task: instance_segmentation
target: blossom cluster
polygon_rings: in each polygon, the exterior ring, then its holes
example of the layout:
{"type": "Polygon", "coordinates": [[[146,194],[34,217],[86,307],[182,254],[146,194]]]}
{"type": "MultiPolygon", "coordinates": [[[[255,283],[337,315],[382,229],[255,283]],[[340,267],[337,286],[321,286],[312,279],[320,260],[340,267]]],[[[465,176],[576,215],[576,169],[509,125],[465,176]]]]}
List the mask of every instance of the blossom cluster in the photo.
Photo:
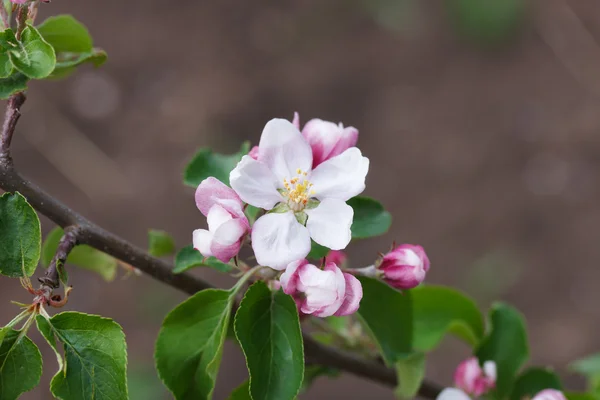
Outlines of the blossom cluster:
{"type": "MultiPolygon", "coordinates": [[[[301,130],[297,112],[292,122],[284,119],[273,119],[266,124],[258,145],[250,150],[230,173],[229,186],[213,177],[209,177],[200,183],[195,196],[197,206],[208,222],[208,228],[193,231],[193,245],[206,257],[213,256],[225,263],[237,255],[244,243],[250,242],[258,265],[282,272],[279,282],[283,291],[294,298],[301,313],[322,317],[348,315],[356,312],[363,294],[359,280],[350,273],[342,271],[345,255],[341,252],[350,242],[354,211],[346,202],[363,192],[370,162],[356,146],[358,135],[358,129],[313,118],[301,130]],[[307,259],[313,242],[332,250],[322,266],[311,265],[307,259]],[[248,204],[265,212],[252,225],[244,211],[248,204]]],[[[417,286],[424,278],[429,266],[429,260],[420,246],[404,245],[391,251],[372,267],[377,270],[377,276],[396,288],[405,289],[417,286]]]]}
{"type": "MultiPolygon", "coordinates": [[[[494,361],[485,361],[481,367],[477,357],[471,357],[460,363],[455,371],[454,378],[455,388],[445,388],[438,396],[435,400],[468,400],[481,398],[495,388],[497,376],[496,365],[494,361]]],[[[544,389],[535,395],[531,400],[567,400],[562,392],[554,389],[544,389]]]]}

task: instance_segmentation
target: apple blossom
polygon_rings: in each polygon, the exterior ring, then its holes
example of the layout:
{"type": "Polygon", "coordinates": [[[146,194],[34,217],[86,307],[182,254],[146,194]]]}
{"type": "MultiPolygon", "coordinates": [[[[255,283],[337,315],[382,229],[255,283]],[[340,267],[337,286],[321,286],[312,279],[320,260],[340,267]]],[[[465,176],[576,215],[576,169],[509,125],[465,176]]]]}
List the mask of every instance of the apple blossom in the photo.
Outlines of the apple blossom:
{"type": "Polygon", "coordinates": [[[554,389],[546,389],[541,391],[534,396],[532,400],[567,400],[565,396],[561,391],[554,389]]]}
{"type": "Polygon", "coordinates": [[[410,289],[419,285],[425,278],[426,274],[430,267],[430,262],[423,248],[419,245],[403,244],[384,255],[377,267],[382,277],[389,285],[399,289],[410,289]]]}
{"type": "Polygon", "coordinates": [[[305,258],[311,247],[311,238],[319,244],[334,250],[344,249],[350,241],[353,209],[345,202],[363,191],[370,161],[363,156],[358,148],[353,147],[312,169],[312,151],[310,145],[293,124],[283,119],[273,119],[266,124],[260,140],[257,161],[246,154],[230,174],[230,184],[243,201],[253,206],[271,211],[257,220],[252,228],[252,246],[258,263],[282,271],[290,262],[305,258]]]}
{"type": "Polygon", "coordinates": [[[478,398],[491,390],[495,387],[497,375],[496,369],[496,365],[494,361],[485,361],[482,369],[476,357],[471,357],[460,363],[455,372],[454,377],[456,388],[446,388],[438,395],[437,400],[470,400],[472,396],[478,398]]]}
{"type": "Polygon", "coordinates": [[[483,365],[483,370],[480,366],[477,357],[471,357],[459,364],[454,375],[455,386],[472,395],[478,397],[495,387],[496,377],[496,364],[492,361],[486,361],[483,365]]]}
{"type": "Polygon", "coordinates": [[[209,177],[200,183],[196,191],[195,198],[197,207],[207,218],[208,230],[198,229],[193,232],[193,246],[206,257],[213,256],[226,263],[239,252],[243,238],[250,228],[249,223],[243,211],[243,204],[238,195],[232,189],[213,177],[209,177]]]}
{"type": "Polygon", "coordinates": [[[280,278],[281,285],[285,293],[291,295],[295,300],[301,313],[310,314],[317,317],[340,316],[350,315],[358,310],[360,301],[362,297],[362,287],[359,281],[352,275],[345,273],[334,263],[330,262],[325,265],[324,269],[320,269],[314,265],[310,264],[304,259],[290,263],[280,278]]]}
{"type": "Polygon", "coordinates": [[[302,131],[302,135],[306,138],[312,149],[313,155],[313,169],[325,161],[334,157],[342,153],[346,150],[356,145],[359,133],[357,129],[353,127],[344,127],[342,123],[337,124],[319,119],[312,119],[306,123],[302,131]]]}

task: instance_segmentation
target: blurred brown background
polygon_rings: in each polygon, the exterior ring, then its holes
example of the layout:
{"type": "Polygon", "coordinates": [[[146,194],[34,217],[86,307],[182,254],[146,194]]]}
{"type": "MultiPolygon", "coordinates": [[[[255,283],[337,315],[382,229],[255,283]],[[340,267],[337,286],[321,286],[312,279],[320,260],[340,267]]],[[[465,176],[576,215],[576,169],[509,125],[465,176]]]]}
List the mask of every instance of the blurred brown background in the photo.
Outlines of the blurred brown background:
{"type": "MultiPolygon", "coordinates": [[[[182,168],[198,147],[211,146],[221,152],[234,152],[246,137],[256,142],[267,119],[300,113],[303,123],[314,116],[359,128],[359,145],[372,162],[366,194],[380,199],[396,218],[392,229],[384,238],[356,243],[348,251],[354,265],[367,265],[394,240],[423,244],[433,264],[427,282],[454,285],[474,295],[484,308],[498,297],[515,305],[528,317],[533,362],[552,365],[576,387],[582,383],[563,368],[569,361],[600,349],[599,324],[600,202],[600,3],[596,0],[446,0],[306,0],[266,1],[57,0],[41,7],[40,21],[47,15],[70,12],[88,26],[96,42],[109,53],[109,62],[100,70],[87,67],[64,81],[33,83],[14,142],[14,160],[25,175],[92,220],[143,247],[148,227],[171,231],[181,247],[191,242],[191,232],[205,223],[195,207],[192,190],[181,185],[182,168]]],[[[132,277],[107,284],[88,272],[70,269],[74,290],[68,308],[111,317],[123,325],[128,338],[131,400],[168,399],[153,369],[153,343],[164,315],[185,296],[146,277],[132,277]]],[[[335,381],[320,380],[303,399],[392,398],[391,391],[349,375],[335,381]]],[[[429,362],[428,376],[449,385],[455,364],[468,355],[467,347],[450,338],[429,362]]],[[[246,376],[242,355],[232,344],[227,346],[215,398],[222,399],[246,376]]],[[[0,321],[7,321],[18,311],[8,300],[29,301],[29,295],[13,280],[0,277],[0,321]]],[[[42,385],[23,399],[49,399],[48,383],[58,365],[40,339],[46,367],[42,385]]],[[[200,271],[219,284],[229,284],[228,280],[200,271]]],[[[54,226],[43,218],[45,233],[54,226]]]]}

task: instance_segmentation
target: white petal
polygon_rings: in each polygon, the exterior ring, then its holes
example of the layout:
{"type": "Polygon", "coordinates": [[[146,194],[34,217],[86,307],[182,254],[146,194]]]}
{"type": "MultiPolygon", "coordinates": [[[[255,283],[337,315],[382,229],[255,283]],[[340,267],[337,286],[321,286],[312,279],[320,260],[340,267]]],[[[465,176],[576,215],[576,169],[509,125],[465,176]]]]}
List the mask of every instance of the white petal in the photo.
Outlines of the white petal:
{"type": "Polygon", "coordinates": [[[283,187],[283,178],[290,179],[297,175],[297,168],[308,173],[312,167],[312,151],[310,146],[297,128],[290,122],[284,119],[273,119],[267,123],[262,133],[259,145],[259,153],[258,160],[266,164],[278,179],[279,187],[283,187]]]}
{"type": "Polygon", "coordinates": [[[313,170],[309,180],[314,184],[313,189],[316,193],[315,197],[319,199],[330,198],[335,198],[345,201],[361,193],[365,187],[365,180],[369,167],[369,159],[363,156],[358,148],[352,147],[341,154],[326,161],[313,170]]]}
{"type": "Polygon", "coordinates": [[[306,226],[310,233],[311,238],[320,245],[327,247],[333,250],[342,250],[347,246],[351,239],[351,227],[353,219],[353,209],[343,201],[331,198],[325,198],[315,209],[304,209],[308,217],[306,226]]]}
{"type": "Polygon", "coordinates": [[[277,270],[284,270],[288,264],[294,261],[305,258],[309,252],[311,247],[310,236],[307,229],[298,222],[292,212],[286,212],[284,213],[275,213],[267,214],[259,218],[255,223],[252,230],[252,245],[257,261],[260,265],[267,266],[277,270]]]}
{"type": "Polygon", "coordinates": [[[436,400],[471,400],[469,396],[464,392],[461,390],[453,388],[446,388],[437,396],[436,400]]]}
{"type": "Polygon", "coordinates": [[[207,221],[209,230],[213,233],[224,223],[232,219],[232,215],[226,210],[222,206],[214,204],[210,209],[207,216],[207,221]]]}
{"type": "Polygon", "coordinates": [[[496,363],[493,361],[485,361],[483,365],[483,370],[486,376],[494,381],[496,381],[497,377],[497,370],[496,363]]]}
{"type": "Polygon", "coordinates": [[[282,197],[277,190],[277,179],[265,164],[259,162],[245,155],[242,159],[230,174],[230,182],[232,187],[237,193],[243,201],[256,207],[263,208],[269,210],[277,203],[281,201],[282,197]]]}
{"type": "Polygon", "coordinates": [[[213,236],[209,231],[202,229],[198,229],[193,231],[193,247],[197,250],[199,250],[201,254],[205,257],[209,257],[213,255],[211,249],[212,240],[213,236]]]}
{"type": "Polygon", "coordinates": [[[244,223],[239,219],[231,219],[220,225],[217,230],[213,234],[213,241],[217,242],[222,245],[227,246],[231,245],[239,241],[242,236],[246,231],[246,227],[244,223]]]}

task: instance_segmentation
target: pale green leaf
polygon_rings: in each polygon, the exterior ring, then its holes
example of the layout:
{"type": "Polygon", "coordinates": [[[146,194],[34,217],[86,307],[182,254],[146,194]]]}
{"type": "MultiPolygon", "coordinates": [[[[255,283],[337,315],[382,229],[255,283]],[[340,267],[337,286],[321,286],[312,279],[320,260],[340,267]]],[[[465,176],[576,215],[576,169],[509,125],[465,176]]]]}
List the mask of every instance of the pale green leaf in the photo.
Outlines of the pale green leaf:
{"type": "MultiPolygon", "coordinates": [[[[113,281],[117,273],[118,261],[113,257],[96,249],[86,245],[76,245],[69,254],[66,263],[80,268],[89,270],[98,274],[107,282],[113,281]]],[[[60,240],[64,233],[60,227],[56,227],[47,235],[43,244],[41,261],[44,267],[48,267],[58,247],[60,240]]]]}
{"type": "Polygon", "coordinates": [[[400,359],[396,362],[395,367],[398,379],[398,384],[394,392],[397,397],[403,399],[410,399],[414,398],[418,391],[425,376],[425,371],[426,359],[424,353],[414,353],[400,359]]]}
{"type": "Polygon", "coordinates": [[[93,44],[92,39],[86,27],[70,15],[59,15],[48,18],[37,27],[39,32],[48,43],[53,46],[57,53],[62,52],[80,53],[91,52],[93,44]]]}
{"type": "Polygon", "coordinates": [[[167,232],[158,230],[151,230],[148,232],[149,248],[149,252],[152,256],[157,257],[161,257],[173,254],[175,251],[175,243],[173,239],[167,232]]]}
{"type": "Polygon", "coordinates": [[[23,196],[18,193],[4,193],[0,198],[0,274],[11,277],[31,276],[36,268],[40,257],[41,239],[41,231],[40,222],[35,211],[23,196]]]}
{"type": "Polygon", "coordinates": [[[198,250],[194,249],[192,244],[181,249],[177,254],[175,260],[175,266],[173,270],[174,273],[182,273],[190,269],[198,267],[208,267],[223,273],[229,273],[233,271],[234,267],[226,263],[224,263],[214,257],[204,257],[198,250]]]}
{"type": "Polygon", "coordinates": [[[11,61],[14,67],[28,77],[34,79],[42,79],[50,75],[54,69],[56,62],[56,56],[53,47],[43,39],[37,29],[28,24],[23,31],[19,41],[14,41],[12,37],[10,40],[15,46],[8,50],[11,61]]]}
{"type": "Polygon", "coordinates": [[[250,146],[248,142],[244,142],[237,153],[226,155],[215,153],[210,148],[203,148],[198,151],[187,166],[184,173],[184,183],[189,186],[197,188],[202,181],[210,176],[214,177],[229,186],[229,174],[236,166],[243,156],[247,154],[250,146]]]}

